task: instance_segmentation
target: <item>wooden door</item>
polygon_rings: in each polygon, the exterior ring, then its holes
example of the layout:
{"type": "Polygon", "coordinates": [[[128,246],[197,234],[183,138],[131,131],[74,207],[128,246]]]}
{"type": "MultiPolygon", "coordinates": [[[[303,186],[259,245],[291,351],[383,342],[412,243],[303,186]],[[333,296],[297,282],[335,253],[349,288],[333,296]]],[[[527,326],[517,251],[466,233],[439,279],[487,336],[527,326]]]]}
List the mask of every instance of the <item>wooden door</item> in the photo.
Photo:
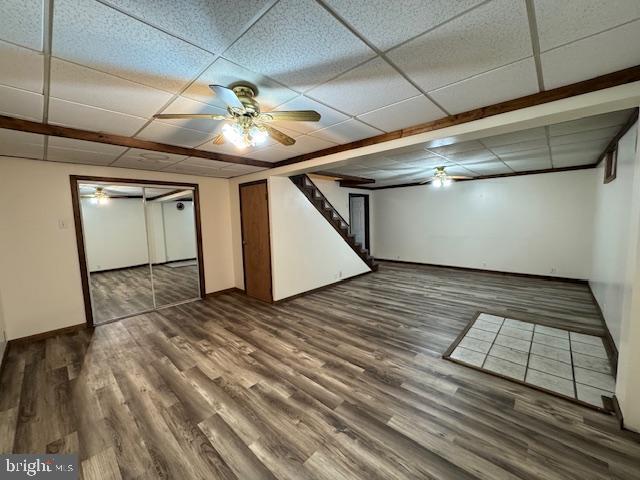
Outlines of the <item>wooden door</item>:
{"type": "Polygon", "coordinates": [[[268,302],[272,302],[271,261],[268,201],[267,181],[258,182],[240,185],[240,202],[245,288],[246,294],[254,298],[268,302]]]}

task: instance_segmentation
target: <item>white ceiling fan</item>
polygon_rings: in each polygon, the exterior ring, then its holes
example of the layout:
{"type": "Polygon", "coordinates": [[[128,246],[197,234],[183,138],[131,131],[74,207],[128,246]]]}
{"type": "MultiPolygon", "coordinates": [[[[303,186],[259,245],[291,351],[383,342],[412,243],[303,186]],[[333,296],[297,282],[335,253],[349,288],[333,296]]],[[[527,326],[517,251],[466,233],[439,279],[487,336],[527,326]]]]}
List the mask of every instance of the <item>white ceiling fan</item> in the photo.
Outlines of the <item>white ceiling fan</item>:
{"type": "Polygon", "coordinates": [[[256,87],[245,82],[233,84],[230,88],[218,85],[209,85],[214,94],[227,105],[227,114],[158,114],[153,117],[160,119],[206,119],[225,122],[222,128],[222,133],[217,135],[213,140],[213,144],[223,144],[226,140],[239,148],[243,148],[263,144],[269,136],[286,147],[295,144],[295,139],[278,130],[270,125],[271,122],[284,121],[318,122],[322,116],[317,112],[312,110],[292,111],[277,111],[262,113],[259,104],[255,98],[258,92],[256,87]]]}
{"type": "Polygon", "coordinates": [[[446,166],[437,166],[435,170],[434,174],[420,183],[421,184],[431,183],[432,186],[436,188],[446,187],[450,185],[455,180],[459,180],[473,178],[468,176],[452,176],[447,174],[445,170],[446,166]]]}

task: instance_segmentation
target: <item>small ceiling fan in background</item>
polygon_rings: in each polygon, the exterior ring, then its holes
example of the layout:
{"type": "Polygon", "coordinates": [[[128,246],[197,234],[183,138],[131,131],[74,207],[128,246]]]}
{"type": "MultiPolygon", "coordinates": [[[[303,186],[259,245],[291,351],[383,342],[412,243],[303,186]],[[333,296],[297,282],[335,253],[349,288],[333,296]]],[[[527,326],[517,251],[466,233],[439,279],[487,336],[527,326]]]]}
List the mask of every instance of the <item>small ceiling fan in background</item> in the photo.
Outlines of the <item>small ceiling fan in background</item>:
{"type": "Polygon", "coordinates": [[[468,176],[452,176],[447,174],[444,166],[439,166],[435,168],[434,175],[419,183],[422,185],[423,184],[429,183],[436,188],[445,187],[449,186],[454,180],[458,180],[472,178],[468,176]]]}
{"type": "Polygon", "coordinates": [[[269,136],[283,145],[288,146],[295,144],[295,139],[278,130],[270,125],[271,122],[284,121],[318,122],[322,116],[317,112],[312,110],[292,111],[277,111],[262,113],[259,104],[255,98],[258,92],[255,86],[245,83],[236,83],[229,88],[218,85],[208,85],[218,98],[227,105],[227,114],[158,114],[153,117],[160,119],[206,119],[218,121],[226,121],[222,128],[222,133],[217,135],[213,140],[213,144],[223,144],[226,140],[239,148],[243,148],[263,144],[269,136]]]}

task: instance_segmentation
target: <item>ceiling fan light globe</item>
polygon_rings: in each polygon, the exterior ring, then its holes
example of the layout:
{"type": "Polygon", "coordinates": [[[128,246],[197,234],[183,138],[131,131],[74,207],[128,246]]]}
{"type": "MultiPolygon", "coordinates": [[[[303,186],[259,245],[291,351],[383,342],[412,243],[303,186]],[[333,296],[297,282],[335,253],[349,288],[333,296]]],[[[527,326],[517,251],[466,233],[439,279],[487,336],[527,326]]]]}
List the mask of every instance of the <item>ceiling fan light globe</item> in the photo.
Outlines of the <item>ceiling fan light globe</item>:
{"type": "Polygon", "coordinates": [[[227,124],[229,123],[223,125],[222,132],[226,140],[232,144],[239,148],[244,148],[245,144],[244,137],[242,129],[239,125],[235,124],[227,124]]]}
{"type": "Polygon", "coordinates": [[[443,182],[441,178],[437,177],[435,178],[434,178],[432,182],[432,186],[435,188],[439,188],[443,186],[443,182]]]}
{"type": "Polygon", "coordinates": [[[443,186],[446,187],[450,186],[453,182],[451,178],[445,178],[442,182],[443,186]]]}

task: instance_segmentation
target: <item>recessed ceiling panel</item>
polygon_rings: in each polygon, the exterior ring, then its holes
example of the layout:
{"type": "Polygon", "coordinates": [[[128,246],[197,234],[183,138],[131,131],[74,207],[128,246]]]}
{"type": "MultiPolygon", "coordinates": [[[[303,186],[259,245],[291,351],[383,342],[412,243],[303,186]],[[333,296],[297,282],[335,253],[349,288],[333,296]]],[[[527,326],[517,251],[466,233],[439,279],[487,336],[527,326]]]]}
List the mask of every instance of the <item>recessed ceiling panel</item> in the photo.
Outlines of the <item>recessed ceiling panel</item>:
{"type": "Polygon", "coordinates": [[[532,156],[532,157],[516,159],[512,160],[504,160],[507,165],[515,171],[519,172],[550,169],[552,166],[549,158],[547,154],[547,157],[542,156],[538,157],[532,156]]]}
{"type": "Polygon", "coordinates": [[[211,52],[220,53],[235,39],[253,18],[271,2],[267,0],[223,0],[209,1],[199,0],[195,1],[185,0],[155,0],[151,3],[138,0],[106,0],[111,4],[142,20],[191,42],[211,52]]]}
{"type": "Polygon", "coordinates": [[[56,125],[61,125],[86,130],[109,133],[118,135],[131,136],[135,134],[147,121],[146,119],[67,101],[62,100],[55,98],[51,98],[49,104],[49,108],[48,123],[56,125]]]}
{"type": "Polygon", "coordinates": [[[383,132],[354,119],[351,119],[324,129],[318,130],[309,135],[320,138],[338,144],[342,144],[382,134],[383,132]]]}
{"type": "Polygon", "coordinates": [[[595,164],[599,159],[604,149],[609,142],[606,140],[598,140],[590,142],[582,142],[575,144],[565,144],[552,147],[552,160],[554,168],[571,166],[595,164]]]}
{"type": "Polygon", "coordinates": [[[381,130],[388,132],[432,121],[446,116],[445,112],[423,95],[420,95],[358,116],[359,119],[381,130]]]}
{"type": "Polygon", "coordinates": [[[611,1],[593,0],[535,0],[535,6],[536,20],[541,50],[544,51],[612,28],[640,17],[640,3],[636,0],[615,0],[611,1]]]}
{"type": "Polygon", "coordinates": [[[343,18],[377,47],[383,51],[431,29],[481,3],[483,0],[395,0],[391,3],[387,0],[328,0],[327,2],[334,11],[343,18]]]}
{"type": "Polygon", "coordinates": [[[24,46],[40,52],[43,48],[43,26],[44,4],[43,0],[3,0],[1,4],[0,25],[0,39],[24,46]]]}
{"type": "Polygon", "coordinates": [[[556,146],[568,144],[586,143],[598,140],[611,140],[621,129],[617,126],[591,130],[572,134],[550,137],[550,144],[552,148],[556,146]]]}
{"type": "Polygon", "coordinates": [[[634,66],[640,64],[640,37],[640,20],[622,26],[544,53],[541,56],[543,75],[546,89],[550,89],[577,82],[634,66]]]}
{"type": "Polygon", "coordinates": [[[48,142],[46,160],[61,162],[95,165],[108,165],[126,150],[126,147],[98,143],[66,138],[56,137],[49,137],[48,142]]]}
{"type": "Polygon", "coordinates": [[[231,174],[223,172],[222,167],[226,166],[226,163],[203,159],[190,157],[183,161],[165,168],[163,171],[177,173],[192,175],[198,175],[222,178],[226,178],[232,176],[231,174]]]}
{"type": "Polygon", "coordinates": [[[283,127],[301,133],[308,133],[340,123],[350,118],[344,114],[323,105],[304,96],[299,96],[280,106],[276,111],[314,110],[321,114],[321,120],[318,122],[300,122],[282,121],[274,122],[273,125],[277,128],[283,127]]]}
{"type": "Polygon", "coordinates": [[[260,105],[262,111],[269,111],[297,96],[296,92],[264,76],[239,66],[223,58],[220,58],[208,69],[185,91],[183,95],[197,101],[209,104],[226,110],[227,105],[215,96],[209,86],[210,84],[228,86],[245,82],[257,87],[258,93],[256,98],[260,105]]]}
{"type": "Polygon", "coordinates": [[[373,51],[317,3],[311,0],[283,0],[278,3],[254,25],[225,53],[225,57],[256,72],[260,72],[298,91],[305,91],[336,76],[375,55],[373,51]]]}
{"type": "Polygon", "coordinates": [[[28,49],[9,44],[5,42],[0,42],[0,84],[41,94],[43,93],[44,66],[44,59],[43,55],[28,49]]]}
{"type": "Polygon", "coordinates": [[[213,134],[203,132],[196,130],[182,128],[155,120],[142,130],[137,136],[137,138],[173,145],[195,148],[197,146],[212,138],[213,134]]]}
{"type": "Polygon", "coordinates": [[[177,163],[185,159],[185,156],[178,155],[161,152],[138,149],[128,149],[112,166],[145,170],[161,170],[169,166],[177,163]]]}
{"type": "Polygon", "coordinates": [[[469,78],[429,93],[430,96],[451,114],[455,114],[536,93],[539,91],[534,59],[532,57],[469,78]]]}
{"type": "Polygon", "coordinates": [[[469,14],[461,16],[391,51],[388,56],[424,90],[430,91],[531,56],[532,51],[527,14],[524,1],[515,3],[511,0],[494,0],[475,9],[469,14]]]}
{"type": "Polygon", "coordinates": [[[571,121],[564,122],[549,126],[549,130],[551,137],[578,133],[586,131],[615,126],[622,126],[628,121],[631,115],[631,110],[623,110],[594,116],[586,117],[571,121]]]}
{"type": "Polygon", "coordinates": [[[0,85],[0,114],[34,121],[41,122],[43,117],[43,112],[44,96],[40,94],[4,86],[0,85]]]}
{"type": "Polygon", "coordinates": [[[50,93],[53,97],[140,117],[149,118],[154,114],[173,97],[170,93],[146,86],[88,68],[53,58],[51,64],[51,76],[50,93]]]}
{"type": "Polygon", "coordinates": [[[308,92],[307,95],[329,105],[335,106],[352,115],[359,115],[406,99],[420,94],[420,92],[382,58],[378,57],[308,92]]]}
{"type": "Polygon", "coordinates": [[[0,156],[10,156],[37,159],[42,159],[44,155],[44,144],[45,138],[43,135],[4,129],[0,129],[0,156]]]}
{"type": "Polygon", "coordinates": [[[52,52],[55,56],[139,83],[171,92],[177,92],[207,66],[215,58],[211,54],[147,25],[96,1],[56,0],[54,12],[53,41],[52,52]]]}
{"type": "Polygon", "coordinates": [[[479,175],[487,175],[506,174],[514,172],[512,169],[502,162],[498,161],[491,161],[489,162],[484,162],[473,164],[474,163],[464,165],[465,168],[479,175]]]}
{"type": "Polygon", "coordinates": [[[492,149],[496,147],[518,144],[531,141],[533,140],[546,139],[545,127],[538,127],[540,128],[535,128],[499,135],[483,138],[481,141],[482,144],[492,149]]]}

